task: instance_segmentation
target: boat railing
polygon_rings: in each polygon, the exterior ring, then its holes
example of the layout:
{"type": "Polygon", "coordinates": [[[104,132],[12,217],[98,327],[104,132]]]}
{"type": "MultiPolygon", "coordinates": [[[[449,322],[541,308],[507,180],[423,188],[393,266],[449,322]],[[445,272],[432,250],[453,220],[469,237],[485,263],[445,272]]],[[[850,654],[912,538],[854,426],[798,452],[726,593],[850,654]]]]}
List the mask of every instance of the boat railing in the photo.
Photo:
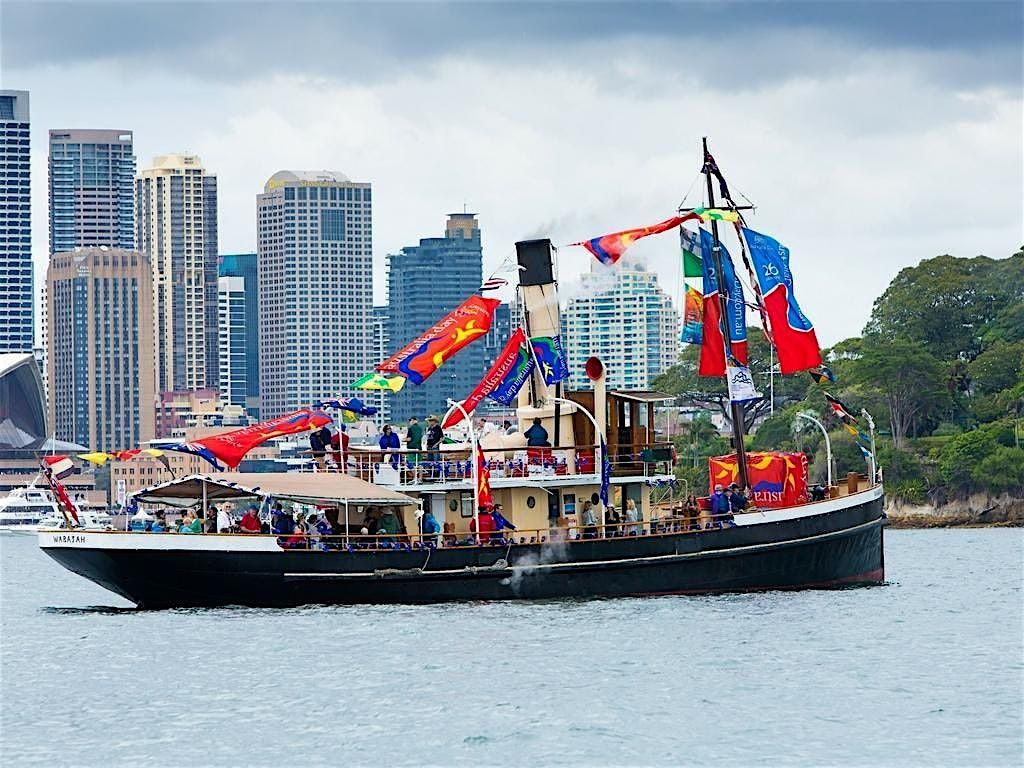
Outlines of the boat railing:
{"type": "MultiPolygon", "coordinates": [[[[375,484],[389,486],[408,486],[430,483],[472,480],[473,458],[470,448],[444,449],[438,450],[412,450],[406,449],[378,450],[349,450],[343,460],[345,473],[375,484]]],[[[597,465],[598,446],[583,444],[563,447],[513,447],[481,448],[492,480],[504,478],[535,478],[569,476],[600,476],[600,469],[597,465]]],[[[612,476],[637,475],[648,476],[671,473],[673,462],[670,444],[653,443],[618,447],[608,453],[612,476]]],[[[314,464],[314,471],[341,472],[333,453],[327,453],[324,469],[314,464]]]]}

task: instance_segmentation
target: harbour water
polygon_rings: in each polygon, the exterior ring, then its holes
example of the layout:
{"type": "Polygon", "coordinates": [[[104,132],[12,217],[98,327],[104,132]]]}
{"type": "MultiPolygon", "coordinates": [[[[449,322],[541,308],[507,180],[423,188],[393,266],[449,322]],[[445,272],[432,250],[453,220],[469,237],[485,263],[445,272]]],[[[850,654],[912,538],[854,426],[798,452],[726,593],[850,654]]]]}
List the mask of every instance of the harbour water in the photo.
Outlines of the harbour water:
{"type": "Polygon", "coordinates": [[[2,765],[168,766],[445,765],[1020,765],[1022,761],[1022,552],[1024,532],[1018,529],[889,531],[886,536],[887,586],[838,591],[561,602],[469,604],[419,607],[311,607],[288,610],[223,609],[137,612],[119,598],[60,568],[39,551],[32,537],[0,536],[0,713],[2,765]]]}

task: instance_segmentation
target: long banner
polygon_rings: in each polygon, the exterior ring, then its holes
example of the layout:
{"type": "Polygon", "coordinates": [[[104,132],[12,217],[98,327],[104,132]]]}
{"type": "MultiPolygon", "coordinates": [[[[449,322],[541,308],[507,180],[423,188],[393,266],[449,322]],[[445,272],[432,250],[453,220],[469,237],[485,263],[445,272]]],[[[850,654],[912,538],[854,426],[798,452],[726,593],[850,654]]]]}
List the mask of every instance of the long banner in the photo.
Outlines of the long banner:
{"type": "Polygon", "coordinates": [[[226,433],[196,440],[190,445],[203,447],[230,468],[235,468],[250,450],[274,437],[301,432],[331,424],[333,420],[329,415],[306,408],[278,418],[246,427],[226,433]]]}
{"type": "MultiPolygon", "coordinates": [[[[520,356],[520,351],[527,340],[524,332],[520,327],[512,335],[490,369],[477,386],[463,402],[462,407],[466,413],[472,413],[481,401],[497,389],[505,379],[508,374],[515,369],[520,356]]],[[[444,422],[443,428],[451,427],[461,422],[464,418],[461,410],[455,409],[444,422]]]]}
{"type": "Polygon", "coordinates": [[[488,332],[496,307],[500,304],[500,300],[473,295],[430,328],[391,357],[378,365],[377,370],[382,373],[397,373],[403,375],[415,384],[420,385],[441,366],[444,362],[470,343],[488,332]]]}

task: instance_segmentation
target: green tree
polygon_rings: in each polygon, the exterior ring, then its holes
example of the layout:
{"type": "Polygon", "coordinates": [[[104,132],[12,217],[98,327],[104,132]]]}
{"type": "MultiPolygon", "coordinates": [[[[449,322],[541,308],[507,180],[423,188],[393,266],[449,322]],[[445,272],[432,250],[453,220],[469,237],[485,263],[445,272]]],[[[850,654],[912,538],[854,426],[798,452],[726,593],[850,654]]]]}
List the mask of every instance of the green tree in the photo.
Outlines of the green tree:
{"type": "Polygon", "coordinates": [[[972,391],[980,395],[990,395],[1014,387],[1024,366],[1024,335],[1017,342],[1010,342],[999,340],[993,342],[967,366],[972,391]]]}
{"type": "Polygon", "coordinates": [[[945,368],[940,361],[916,343],[898,339],[888,339],[877,337],[866,337],[861,356],[853,361],[849,369],[850,380],[863,395],[878,394],[888,410],[891,432],[895,447],[902,448],[912,429],[917,432],[916,426],[942,412],[951,400],[945,368]]]}
{"type": "Polygon", "coordinates": [[[1017,253],[1009,259],[997,260],[982,256],[966,259],[945,255],[923,261],[919,265],[902,270],[874,305],[871,317],[865,329],[865,335],[878,336],[888,340],[905,339],[917,342],[926,350],[941,360],[973,360],[982,350],[982,340],[988,325],[1006,308],[1024,299],[1024,253],[1017,253]]]}

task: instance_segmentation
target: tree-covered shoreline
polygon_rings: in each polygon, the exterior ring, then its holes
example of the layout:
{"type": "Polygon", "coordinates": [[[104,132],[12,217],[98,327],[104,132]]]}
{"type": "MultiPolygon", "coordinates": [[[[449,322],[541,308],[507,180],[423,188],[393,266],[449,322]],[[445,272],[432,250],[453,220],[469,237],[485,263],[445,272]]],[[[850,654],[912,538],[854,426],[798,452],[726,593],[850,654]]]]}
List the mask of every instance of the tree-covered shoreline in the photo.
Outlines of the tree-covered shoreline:
{"type": "MultiPolygon", "coordinates": [[[[1004,259],[939,256],[902,270],[877,300],[862,335],[842,341],[822,353],[836,380],[819,385],[805,374],[775,377],[774,413],[769,416],[769,348],[760,329],[749,329],[750,367],[766,399],[747,407],[745,422],[760,420],[746,444],[753,450],[801,450],[812,456],[811,481],[825,480],[825,440],[818,429],[793,431],[797,413],[808,413],[823,422],[830,433],[836,477],[866,470],[865,460],[855,441],[834,416],[824,397],[826,391],[842,400],[859,419],[862,408],[872,415],[877,427],[878,458],[890,499],[910,504],[938,506],[977,494],[1024,499],[1024,248],[1004,259]]],[[[724,381],[697,377],[698,346],[687,346],[678,364],[653,381],[654,388],[679,396],[679,403],[728,414],[724,381]]],[[[707,457],[731,452],[729,439],[718,434],[707,417],[701,417],[674,438],[682,460],[679,474],[695,489],[707,488],[707,457]]]]}

